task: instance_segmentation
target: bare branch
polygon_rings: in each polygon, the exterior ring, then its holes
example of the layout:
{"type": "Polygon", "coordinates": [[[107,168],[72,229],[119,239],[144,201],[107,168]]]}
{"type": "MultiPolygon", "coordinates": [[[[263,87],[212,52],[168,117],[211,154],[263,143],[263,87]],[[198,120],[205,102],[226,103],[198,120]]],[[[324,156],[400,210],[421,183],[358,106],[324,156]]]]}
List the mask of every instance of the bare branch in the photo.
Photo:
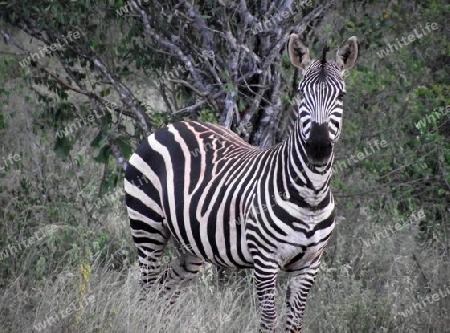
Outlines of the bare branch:
{"type": "Polygon", "coordinates": [[[123,170],[126,170],[128,164],[126,160],[121,153],[119,148],[118,147],[111,138],[108,140],[111,150],[111,151],[116,159],[123,170]]]}
{"type": "Polygon", "coordinates": [[[187,1],[183,3],[187,8],[189,17],[192,18],[195,22],[198,28],[198,30],[203,38],[203,44],[205,48],[209,51],[213,51],[213,39],[209,29],[205,21],[197,12],[191,4],[187,1]]]}
{"type": "Polygon", "coordinates": [[[184,80],[178,79],[169,79],[169,82],[177,83],[183,85],[187,87],[193,91],[198,95],[201,97],[206,97],[210,94],[202,92],[198,90],[193,86],[191,84],[184,80]]]}
{"type": "Polygon", "coordinates": [[[237,108],[235,100],[236,95],[235,91],[231,90],[229,90],[226,96],[225,101],[225,110],[224,114],[225,116],[223,120],[223,126],[229,129],[231,127],[233,119],[234,114],[237,109],[237,108]]]}
{"type": "Polygon", "coordinates": [[[171,51],[183,62],[193,78],[194,83],[197,87],[197,89],[203,93],[211,94],[210,93],[203,83],[203,79],[197,69],[193,67],[192,60],[190,57],[186,56],[182,50],[176,45],[160,35],[151,27],[149,15],[143,9],[138,6],[136,2],[132,2],[135,11],[140,14],[144,26],[144,30],[147,35],[167,49],[171,51]]]}
{"type": "Polygon", "coordinates": [[[93,61],[94,65],[101,74],[108,79],[108,80],[118,93],[121,99],[124,104],[128,105],[135,114],[139,121],[143,129],[145,134],[149,134],[150,130],[144,115],[146,113],[137,102],[137,100],[128,88],[124,85],[116,78],[114,76],[97,56],[92,56],[88,58],[88,59],[93,61]]]}
{"type": "MultiPolygon", "coordinates": [[[[275,44],[271,48],[271,52],[263,59],[265,60],[261,68],[263,72],[267,71],[269,67],[274,61],[286,43],[287,39],[291,32],[286,30],[281,36],[275,44]]],[[[313,20],[323,15],[326,9],[330,8],[331,5],[321,5],[313,10],[313,11],[304,17],[296,26],[294,30],[297,32],[301,32],[306,29],[308,23],[313,20]]]]}
{"type": "MultiPolygon", "coordinates": [[[[72,47],[72,50],[82,57],[93,62],[96,68],[110,83],[118,93],[123,103],[128,106],[132,110],[139,121],[145,133],[149,134],[150,130],[145,116],[145,110],[142,109],[134,96],[129,89],[113,76],[100,59],[96,56],[91,55],[82,50],[72,47]]],[[[44,42],[48,45],[52,43],[42,34],[37,33],[31,28],[37,24],[29,20],[23,20],[22,29],[32,36],[44,42]]],[[[70,87],[75,91],[82,93],[100,102],[101,100],[97,95],[86,90],[80,90],[74,87],[70,87]]],[[[29,55],[31,54],[16,42],[12,43],[26,54],[29,55]]],[[[53,32],[45,30],[41,30],[48,36],[53,36],[55,37],[53,32]]],[[[13,42],[13,40],[8,34],[4,33],[4,38],[13,42]]],[[[56,76],[53,75],[44,68],[46,72],[54,77],[56,76]]],[[[72,75],[71,79],[75,79],[72,75]]],[[[78,80],[79,86],[81,84],[78,80]]]]}

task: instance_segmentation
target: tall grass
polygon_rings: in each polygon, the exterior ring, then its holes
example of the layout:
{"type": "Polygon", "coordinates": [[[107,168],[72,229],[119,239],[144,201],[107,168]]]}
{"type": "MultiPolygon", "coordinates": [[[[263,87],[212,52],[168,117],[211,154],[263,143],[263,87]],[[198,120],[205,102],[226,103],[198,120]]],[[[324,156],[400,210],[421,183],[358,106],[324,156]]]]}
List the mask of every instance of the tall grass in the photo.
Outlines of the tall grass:
{"type": "MultiPolygon", "coordinates": [[[[217,332],[221,333],[238,332],[257,332],[258,319],[255,295],[249,274],[239,278],[230,277],[225,286],[216,282],[207,266],[191,284],[186,287],[173,305],[169,304],[169,297],[154,291],[148,293],[145,300],[140,300],[137,266],[133,265],[119,271],[112,268],[111,264],[97,259],[102,256],[98,253],[92,262],[90,274],[84,290],[80,290],[81,275],[79,268],[67,267],[51,279],[38,281],[33,285],[24,285],[25,277],[19,276],[4,289],[0,301],[0,332],[38,332],[37,327],[52,317],[56,317],[42,332],[103,332],[107,333],[140,332],[217,332]],[[61,314],[72,308],[71,313],[64,318],[61,314]]],[[[419,269],[410,254],[412,244],[411,237],[397,243],[393,241],[369,249],[362,248],[358,241],[349,242],[349,238],[342,230],[351,228],[351,224],[341,226],[328,251],[336,251],[328,254],[309,299],[305,319],[305,332],[448,332],[450,320],[450,294],[427,306],[404,319],[399,313],[425,297],[448,285],[450,274],[448,261],[430,251],[421,253],[424,258],[419,269]],[[430,280],[424,283],[421,269],[430,280]],[[355,251],[353,257],[347,257],[347,251],[355,251]]],[[[284,300],[281,294],[276,301],[280,316],[279,328],[283,327],[284,300]]],[[[285,274],[279,278],[280,295],[284,289],[285,274]]]]}

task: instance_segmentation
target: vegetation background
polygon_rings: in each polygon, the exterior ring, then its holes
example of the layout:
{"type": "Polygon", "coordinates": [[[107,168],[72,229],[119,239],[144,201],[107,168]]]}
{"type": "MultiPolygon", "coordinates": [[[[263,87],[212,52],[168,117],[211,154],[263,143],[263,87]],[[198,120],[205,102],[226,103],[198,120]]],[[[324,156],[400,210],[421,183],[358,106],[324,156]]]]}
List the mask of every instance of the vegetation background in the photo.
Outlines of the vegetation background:
{"type": "MultiPolygon", "coordinates": [[[[138,301],[136,254],[129,234],[122,188],[124,163],[138,143],[157,128],[179,119],[198,119],[226,125],[254,145],[267,147],[283,139],[287,131],[299,75],[289,63],[285,50],[286,37],[293,31],[301,34],[315,55],[327,41],[334,48],[352,35],[359,37],[361,58],[347,78],[343,136],[337,150],[337,163],[343,163],[333,178],[339,220],[316,283],[310,295],[305,318],[305,332],[450,332],[450,208],[450,121],[449,74],[450,52],[448,15],[450,5],[444,0],[320,1],[143,0],[133,3],[120,0],[0,1],[0,133],[0,332],[255,332],[257,325],[256,300],[248,272],[217,272],[208,265],[172,308],[156,294],[143,304],[138,301]],[[375,141],[385,140],[387,145],[355,161],[353,156],[368,150],[375,141]],[[409,217],[423,209],[426,218],[409,223],[409,217]],[[403,43],[415,30],[422,36],[411,43],[403,43]],[[438,25],[436,30],[426,28],[426,23],[438,25]]],[[[284,289],[283,277],[279,280],[280,295],[284,289]]],[[[283,297],[279,297],[279,310],[283,310],[283,297]]]]}

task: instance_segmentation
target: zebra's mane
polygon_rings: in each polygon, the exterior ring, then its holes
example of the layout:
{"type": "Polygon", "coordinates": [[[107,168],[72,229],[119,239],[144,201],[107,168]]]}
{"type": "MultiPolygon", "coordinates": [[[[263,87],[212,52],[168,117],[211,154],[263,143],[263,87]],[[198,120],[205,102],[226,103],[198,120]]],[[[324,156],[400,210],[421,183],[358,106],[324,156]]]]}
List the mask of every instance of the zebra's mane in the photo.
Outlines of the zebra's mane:
{"type": "Polygon", "coordinates": [[[327,53],[329,52],[330,48],[328,44],[327,42],[323,48],[322,52],[322,56],[320,60],[321,64],[324,65],[328,62],[327,61],[326,56],[327,58],[327,53]]]}
{"type": "Polygon", "coordinates": [[[322,51],[322,55],[320,59],[320,62],[318,76],[318,81],[321,82],[326,82],[326,79],[328,75],[327,70],[327,54],[330,49],[330,48],[328,45],[328,43],[326,43],[322,51]]]}

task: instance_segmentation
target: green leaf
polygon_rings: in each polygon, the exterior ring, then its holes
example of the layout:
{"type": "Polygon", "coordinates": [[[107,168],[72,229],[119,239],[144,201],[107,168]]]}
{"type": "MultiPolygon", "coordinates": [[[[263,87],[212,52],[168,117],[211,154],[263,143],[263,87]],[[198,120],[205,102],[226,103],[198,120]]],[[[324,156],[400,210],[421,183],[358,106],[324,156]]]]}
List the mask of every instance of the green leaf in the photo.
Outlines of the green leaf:
{"type": "Polygon", "coordinates": [[[106,96],[110,95],[110,89],[108,88],[109,89],[105,89],[101,91],[101,95],[102,97],[106,97],[106,96]]]}
{"type": "Polygon", "coordinates": [[[6,122],[4,116],[5,115],[0,115],[0,130],[6,129],[6,122]]]}
{"type": "Polygon", "coordinates": [[[80,167],[81,166],[83,166],[84,162],[83,156],[80,154],[78,154],[75,158],[75,164],[80,167]]]}
{"type": "Polygon", "coordinates": [[[123,158],[129,159],[133,151],[132,147],[127,142],[123,141],[119,141],[118,143],[119,149],[122,154],[125,157],[123,158]]]}
{"type": "Polygon", "coordinates": [[[102,130],[101,129],[93,140],[90,145],[92,147],[100,147],[106,144],[108,139],[107,133],[106,133],[102,130]]]}
{"type": "Polygon", "coordinates": [[[98,47],[98,41],[94,40],[91,40],[90,42],[90,46],[95,49],[96,48],[98,47]]]}
{"type": "Polygon", "coordinates": [[[98,154],[94,159],[96,162],[101,163],[106,163],[111,153],[111,151],[109,145],[104,145],[100,150],[98,154]]]}
{"type": "Polygon", "coordinates": [[[58,157],[65,159],[73,148],[73,143],[69,138],[65,136],[61,137],[57,136],[56,141],[54,147],[55,152],[58,157]]]}
{"type": "Polygon", "coordinates": [[[104,184],[104,188],[106,193],[109,192],[114,189],[117,185],[119,179],[117,174],[113,174],[105,180],[104,184]]]}

